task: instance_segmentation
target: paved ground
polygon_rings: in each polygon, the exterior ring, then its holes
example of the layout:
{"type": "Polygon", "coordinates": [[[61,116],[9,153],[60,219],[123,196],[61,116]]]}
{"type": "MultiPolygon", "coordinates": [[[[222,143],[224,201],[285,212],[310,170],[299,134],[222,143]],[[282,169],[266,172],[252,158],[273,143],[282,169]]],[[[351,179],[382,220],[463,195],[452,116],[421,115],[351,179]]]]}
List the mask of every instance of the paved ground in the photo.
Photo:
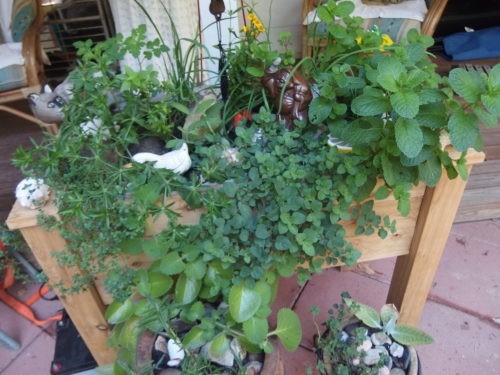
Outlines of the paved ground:
{"type": "MultiPolygon", "coordinates": [[[[436,344],[418,347],[425,375],[439,375],[500,374],[500,325],[493,320],[500,318],[500,219],[454,225],[428,301],[425,308],[420,326],[435,338],[436,344]]],[[[292,306],[302,320],[304,331],[302,346],[297,352],[286,354],[286,375],[303,375],[307,367],[314,367],[315,356],[305,348],[310,347],[315,329],[309,311],[311,305],[321,306],[322,310],[319,320],[325,316],[327,308],[339,301],[341,291],[348,290],[353,298],[377,308],[384,303],[394,263],[394,259],[369,263],[375,272],[371,275],[350,272],[346,273],[331,269],[315,277],[302,289],[291,279],[287,279],[281,284],[280,295],[274,307],[292,306]]],[[[10,351],[0,346],[0,375],[48,375],[54,350],[54,323],[40,328],[33,325],[0,303],[0,328],[23,344],[19,351],[10,351]]],[[[56,312],[61,306],[57,302],[38,301],[34,306],[39,318],[45,318],[56,312]]],[[[24,299],[36,289],[18,286],[10,292],[24,299]]]]}

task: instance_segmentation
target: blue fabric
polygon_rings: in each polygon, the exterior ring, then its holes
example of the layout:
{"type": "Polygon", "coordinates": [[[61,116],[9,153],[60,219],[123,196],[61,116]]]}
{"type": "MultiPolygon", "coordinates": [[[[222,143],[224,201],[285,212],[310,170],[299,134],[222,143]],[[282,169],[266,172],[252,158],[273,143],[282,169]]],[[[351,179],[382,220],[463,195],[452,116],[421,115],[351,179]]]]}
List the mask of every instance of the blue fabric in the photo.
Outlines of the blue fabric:
{"type": "Polygon", "coordinates": [[[494,27],[472,32],[464,32],[453,34],[444,38],[443,41],[446,54],[450,56],[453,61],[476,59],[498,57],[500,57],[500,27],[494,27]]]}
{"type": "Polygon", "coordinates": [[[0,91],[5,91],[22,87],[26,86],[27,83],[24,68],[22,65],[13,64],[15,65],[10,65],[0,70],[0,91]]]}

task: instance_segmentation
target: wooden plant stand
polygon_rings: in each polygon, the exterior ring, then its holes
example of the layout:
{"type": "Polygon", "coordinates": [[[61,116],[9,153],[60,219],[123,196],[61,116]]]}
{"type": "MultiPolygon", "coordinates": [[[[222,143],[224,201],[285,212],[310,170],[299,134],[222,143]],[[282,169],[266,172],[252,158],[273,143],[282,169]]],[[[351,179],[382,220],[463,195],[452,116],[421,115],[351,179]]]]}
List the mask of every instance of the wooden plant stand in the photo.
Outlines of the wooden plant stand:
{"type": "MultiPolygon", "coordinates": [[[[375,235],[369,236],[354,236],[356,226],[354,222],[344,222],[348,239],[362,254],[360,261],[366,261],[398,256],[387,299],[388,303],[393,303],[399,308],[401,315],[400,321],[414,326],[418,324],[447,240],[457,210],[467,182],[459,178],[450,181],[443,170],[443,175],[437,187],[429,188],[422,184],[411,190],[411,213],[404,218],[397,213],[397,203],[393,197],[380,201],[375,201],[375,212],[397,219],[397,234],[389,234],[385,241],[375,235]]],[[[106,342],[111,329],[104,317],[105,308],[111,301],[109,296],[105,293],[100,279],[96,284],[87,290],[73,295],[60,296],[61,301],[98,364],[103,365],[114,361],[116,356],[114,349],[107,347],[106,342]]],[[[37,211],[22,208],[16,201],[6,222],[10,229],[19,229],[52,284],[62,281],[65,286],[71,285],[72,275],[81,272],[78,268],[61,267],[51,253],[65,250],[66,241],[55,231],[47,232],[37,225],[37,211]]],[[[203,210],[191,210],[180,197],[174,195],[171,200],[174,204],[171,208],[181,213],[180,222],[184,224],[196,224],[203,210]]],[[[143,267],[151,261],[143,256],[124,256],[123,261],[133,267],[143,267]]],[[[470,173],[473,164],[482,162],[486,156],[481,152],[469,151],[467,158],[467,167],[470,173]]],[[[150,223],[153,231],[159,231],[165,227],[167,220],[163,218],[150,223]]],[[[47,214],[57,216],[57,209],[50,203],[42,210],[47,214]]],[[[455,151],[449,154],[455,159],[459,158],[459,153],[455,151]]]]}

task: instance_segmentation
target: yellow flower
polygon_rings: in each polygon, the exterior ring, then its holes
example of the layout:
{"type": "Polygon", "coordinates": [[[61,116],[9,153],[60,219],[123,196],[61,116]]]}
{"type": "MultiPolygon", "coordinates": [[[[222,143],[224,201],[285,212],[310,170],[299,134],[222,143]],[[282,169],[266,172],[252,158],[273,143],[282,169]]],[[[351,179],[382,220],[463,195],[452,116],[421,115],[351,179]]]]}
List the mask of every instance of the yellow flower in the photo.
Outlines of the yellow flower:
{"type": "Polygon", "coordinates": [[[255,25],[257,27],[262,26],[262,22],[258,19],[256,19],[252,21],[253,25],[255,25]]]}
{"type": "Polygon", "coordinates": [[[249,13],[248,15],[248,19],[250,19],[252,21],[256,19],[256,17],[253,13],[249,13]]]}
{"type": "Polygon", "coordinates": [[[362,43],[362,39],[359,35],[355,40],[356,40],[357,44],[361,44],[362,43]]]}
{"type": "Polygon", "coordinates": [[[247,32],[251,29],[247,26],[243,26],[242,31],[246,33],[247,32]]]}
{"type": "Polygon", "coordinates": [[[386,34],[382,34],[382,45],[380,46],[389,46],[393,44],[395,44],[394,43],[390,36],[386,34]]]}
{"type": "Polygon", "coordinates": [[[263,26],[258,26],[257,28],[259,32],[261,32],[265,31],[265,27],[263,26]]]}
{"type": "Polygon", "coordinates": [[[255,31],[251,33],[255,36],[257,36],[261,33],[259,31],[255,31]]]}

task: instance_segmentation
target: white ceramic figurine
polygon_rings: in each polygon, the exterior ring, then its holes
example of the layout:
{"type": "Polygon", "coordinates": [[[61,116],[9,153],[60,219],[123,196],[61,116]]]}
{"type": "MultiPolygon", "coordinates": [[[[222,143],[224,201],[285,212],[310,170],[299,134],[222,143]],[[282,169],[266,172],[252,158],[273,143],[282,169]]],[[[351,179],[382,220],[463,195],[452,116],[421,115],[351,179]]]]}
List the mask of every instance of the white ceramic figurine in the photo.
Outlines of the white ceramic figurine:
{"type": "Polygon", "coordinates": [[[187,143],[183,143],[180,149],[169,152],[162,155],[158,155],[144,152],[133,155],[132,158],[137,163],[154,162],[154,168],[162,169],[167,169],[171,170],[175,173],[182,174],[190,169],[192,161],[189,155],[187,143]]]}
{"type": "Polygon", "coordinates": [[[50,189],[48,185],[44,184],[44,181],[41,179],[25,178],[18,184],[15,191],[15,195],[21,206],[32,209],[36,209],[43,206],[49,199],[50,189]]]}
{"type": "Polygon", "coordinates": [[[178,366],[185,356],[185,353],[181,346],[176,343],[173,339],[169,339],[167,344],[168,354],[170,359],[167,363],[168,366],[173,367],[178,366]]]}

